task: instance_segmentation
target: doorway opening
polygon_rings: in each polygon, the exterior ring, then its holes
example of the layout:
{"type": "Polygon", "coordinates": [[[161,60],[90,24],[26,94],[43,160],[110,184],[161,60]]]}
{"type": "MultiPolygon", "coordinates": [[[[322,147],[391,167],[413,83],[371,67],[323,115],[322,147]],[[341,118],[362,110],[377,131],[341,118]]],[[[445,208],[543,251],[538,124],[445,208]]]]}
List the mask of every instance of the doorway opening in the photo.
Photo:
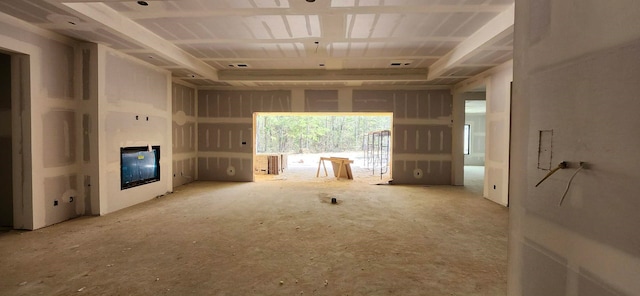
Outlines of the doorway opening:
{"type": "Polygon", "coordinates": [[[465,107],[464,144],[464,185],[479,195],[486,196],[484,188],[485,170],[486,124],[486,103],[484,93],[476,93],[474,96],[478,98],[465,100],[465,107]]]}
{"type": "Polygon", "coordinates": [[[33,229],[33,209],[31,197],[30,126],[30,76],[29,72],[30,60],[29,55],[0,51],[0,164],[0,215],[0,230],[7,231],[13,229],[33,229]]]}
{"type": "Polygon", "coordinates": [[[11,80],[11,56],[0,52],[0,164],[0,194],[0,230],[6,230],[13,229],[14,223],[13,176],[12,158],[13,154],[12,139],[12,110],[11,89],[12,85],[11,80]]]}
{"type": "Polygon", "coordinates": [[[344,173],[337,168],[332,172],[331,165],[338,159],[349,162],[349,172],[341,176],[347,179],[356,179],[369,182],[378,182],[391,179],[392,147],[392,113],[268,113],[260,112],[254,114],[254,142],[253,157],[255,181],[279,179],[296,180],[324,180],[336,177],[337,172],[344,173]],[[329,167],[325,174],[324,167],[329,167]]]}

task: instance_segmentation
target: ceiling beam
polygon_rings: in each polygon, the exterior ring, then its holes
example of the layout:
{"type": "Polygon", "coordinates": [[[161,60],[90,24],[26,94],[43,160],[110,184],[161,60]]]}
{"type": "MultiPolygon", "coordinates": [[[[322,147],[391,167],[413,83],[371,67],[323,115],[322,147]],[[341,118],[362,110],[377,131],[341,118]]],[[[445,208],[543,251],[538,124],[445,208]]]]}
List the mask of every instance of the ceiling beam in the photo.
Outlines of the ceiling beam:
{"type": "Polygon", "coordinates": [[[343,36],[337,37],[321,37],[290,38],[286,39],[236,39],[212,38],[190,39],[168,40],[178,45],[187,44],[234,44],[238,43],[243,44],[269,44],[292,43],[308,43],[316,41],[320,41],[325,47],[329,43],[361,43],[384,42],[396,43],[401,42],[425,42],[425,40],[431,42],[460,42],[465,40],[465,37],[447,36],[412,37],[384,37],[362,38],[348,38],[343,36]]]}
{"type": "Polygon", "coordinates": [[[478,52],[482,50],[487,49],[495,42],[502,39],[510,34],[513,34],[514,18],[514,5],[510,5],[510,7],[491,20],[468,38],[460,43],[452,50],[433,64],[429,69],[428,80],[435,79],[452,68],[458,66],[478,52]]]}
{"type": "Polygon", "coordinates": [[[156,55],[182,66],[205,78],[213,80],[218,80],[217,70],[206,63],[200,60],[168,41],[161,38],[137,23],[126,17],[102,3],[65,3],[65,5],[83,16],[96,22],[117,33],[130,41],[140,45],[153,51],[156,55]]]}
{"type": "Polygon", "coordinates": [[[230,82],[237,81],[270,82],[282,81],[297,82],[313,82],[321,81],[328,82],[332,81],[336,82],[361,81],[425,81],[427,76],[423,73],[424,69],[379,69],[341,70],[329,70],[319,69],[317,70],[301,70],[297,71],[287,70],[224,70],[219,72],[220,81],[230,82]]]}
{"type": "Polygon", "coordinates": [[[151,9],[146,10],[142,8],[134,11],[122,12],[122,14],[134,20],[138,20],[162,18],[206,18],[220,16],[252,16],[289,15],[301,14],[308,15],[331,14],[338,14],[342,15],[351,14],[386,14],[391,13],[396,14],[400,13],[405,14],[446,13],[471,12],[475,13],[479,12],[498,13],[508,9],[509,5],[422,5],[418,6],[404,5],[402,6],[370,6],[344,7],[306,8],[299,6],[295,8],[233,8],[209,9],[196,10],[190,9],[174,11],[155,11],[151,9]]]}

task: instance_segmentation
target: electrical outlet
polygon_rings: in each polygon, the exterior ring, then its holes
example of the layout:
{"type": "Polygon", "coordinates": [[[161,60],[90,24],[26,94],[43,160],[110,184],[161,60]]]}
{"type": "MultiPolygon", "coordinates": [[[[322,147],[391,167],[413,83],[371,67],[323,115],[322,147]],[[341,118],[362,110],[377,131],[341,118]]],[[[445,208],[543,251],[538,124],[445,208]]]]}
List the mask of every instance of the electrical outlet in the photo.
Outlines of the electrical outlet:
{"type": "Polygon", "coordinates": [[[56,206],[58,206],[58,200],[54,200],[54,201],[53,205],[56,206]]]}
{"type": "Polygon", "coordinates": [[[69,197],[69,202],[73,202],[74,201],[74,197],[72,196],[69,197]]]}

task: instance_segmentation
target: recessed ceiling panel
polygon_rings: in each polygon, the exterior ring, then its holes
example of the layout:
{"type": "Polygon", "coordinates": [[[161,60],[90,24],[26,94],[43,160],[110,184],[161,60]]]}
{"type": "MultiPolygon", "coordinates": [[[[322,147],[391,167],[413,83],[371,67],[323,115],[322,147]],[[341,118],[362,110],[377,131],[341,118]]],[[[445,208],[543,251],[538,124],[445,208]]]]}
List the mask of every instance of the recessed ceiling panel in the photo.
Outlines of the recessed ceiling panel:
{"type": "MultiPolygon", "coordinates": [[[[100,43],[169,70],[178,78],[190,73],[189,68],[199,69],[198,73],[213,73],[206,78],[216,77],[214,69],[237,72],[248,70],[227,66],[245,64],[249,70],[291,70],[291,77],[305,76],[309,73],[324,73],[323,69],[339,72],[345,71],[361,77],[380,75],[417,70],[426,75],[430,66],[445,56],[505,9],[512,9],[513,0],[318,0],[314,3],[298,0],[148,0],[148,6],[138,5],[136,0],[45,0],[0,0],[0,11],[55,32],[83,41],[100,43]],[[130,28],[123,28],[117,13],[141,26],[130,28]],[[76,25],[51,20],[78,19],[76,25]],[[393,61],[399,61],[403,68],[394,68],[393,61]],[[100,12],[113,17],[101,19],[100,12]],[[76,2],[76,5],[67,5],[65,1],[76,2]],[[371,73],[380,70],[379,74],[371,73]]],[[[456,84],[460,78],[474,75],[490,67],[512,59],[513,36],[503,30],[501,34],[490,37],[461,60],[433,73],[445,73],[428,85],[456,84]]],[[[388,84],[407,85],[413,81],[394,81],[390,79],[388,84]]],[[[192,83],[204,85],[214,81],[202,78],[192,83]]],[[[235,83],[257,86],[248,76],[246,81],[235,83]]]]}
{"type": "Polygon", "coordinates": [[[31,23],[52,23],[47,17],[53,14],[62,15],[69,15],[67,12],[55,6],[42,1],[0,1],[0,11],[4,12],[31,23]]]}

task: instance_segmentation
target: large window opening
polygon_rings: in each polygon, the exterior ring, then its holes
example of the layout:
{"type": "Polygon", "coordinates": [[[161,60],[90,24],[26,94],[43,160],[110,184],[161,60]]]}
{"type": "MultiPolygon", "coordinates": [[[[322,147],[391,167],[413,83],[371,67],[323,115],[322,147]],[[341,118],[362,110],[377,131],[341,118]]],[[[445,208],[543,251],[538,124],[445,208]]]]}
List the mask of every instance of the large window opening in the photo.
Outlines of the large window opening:
{"type": "Polygon", "coordinates": [[[254,173],[256,181],[275,178],[305,180],[336,177],[333,169],[338,170],[336,167],[330,168],[330,159],[347,159],[352,179],[369,180],[391,179],[391,148],[392,113],[256,113],[254,119],[255,132],[254,173]],[[322,164],[321,159],[326,159],[328,163],[322,164]],[[323,168],[327,166],[327,176],[323,168]]]}

